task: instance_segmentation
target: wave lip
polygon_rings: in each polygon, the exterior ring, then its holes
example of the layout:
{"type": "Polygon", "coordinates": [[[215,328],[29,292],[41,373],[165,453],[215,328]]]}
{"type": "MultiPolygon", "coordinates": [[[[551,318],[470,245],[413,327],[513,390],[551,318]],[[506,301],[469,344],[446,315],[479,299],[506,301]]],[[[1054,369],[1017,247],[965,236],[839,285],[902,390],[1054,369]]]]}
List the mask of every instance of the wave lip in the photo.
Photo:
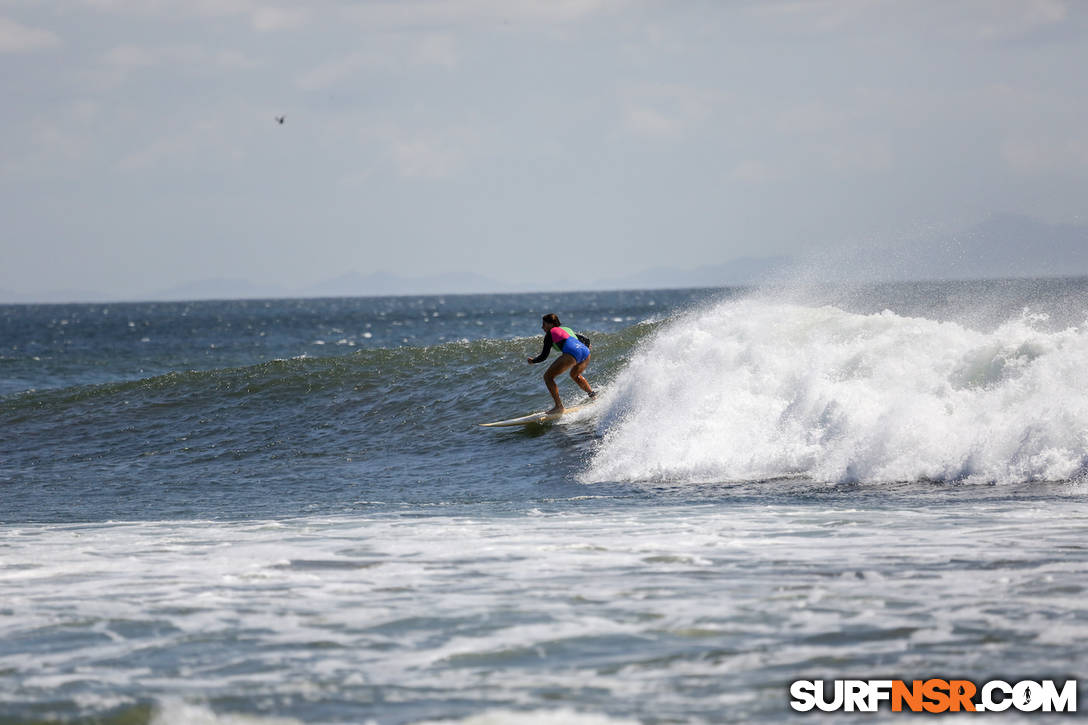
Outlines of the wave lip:
{"type": "Polygon", "coordinates": [[[1088,390],[1083,362],[1088,358],[1088,326],[1045,332],[1039,320],[1025,313],[990,332],[979,332],[959,324],[891,313],[857,314],[834,308],[743,300],[726,302],[665,327],[635,356],[610,388],[601,422],[602,440],[582,478],[583,482],[618,481],[712,482],[758,480],[798,474],[828,482],[958,481],[1007,483],[1077,478],[1088,467],[1088,390]]]}

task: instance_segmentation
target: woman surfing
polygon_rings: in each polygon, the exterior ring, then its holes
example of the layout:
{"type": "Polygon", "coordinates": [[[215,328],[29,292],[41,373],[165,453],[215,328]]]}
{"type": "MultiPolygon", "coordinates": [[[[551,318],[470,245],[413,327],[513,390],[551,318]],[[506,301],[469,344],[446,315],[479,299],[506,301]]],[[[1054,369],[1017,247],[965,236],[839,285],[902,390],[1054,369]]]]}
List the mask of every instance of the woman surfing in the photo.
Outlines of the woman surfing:
{"type": "Polygon", "coordinates": [[[568,370],[572,380],[593,399],[596,394],[583,375],[591,356],[589,339],[562,325],[556,313],[549,313],[542,317],[542,328],[545,334],[541,353],[535,358],[528,358],[528,364],[534,364],[546,361],[553,347],[561,356],[551,364],[544,375],[545,384],[556,406],[547,412],[550,415],[562,413],[564,409],[555,379],[559,375],[568,370]]]}

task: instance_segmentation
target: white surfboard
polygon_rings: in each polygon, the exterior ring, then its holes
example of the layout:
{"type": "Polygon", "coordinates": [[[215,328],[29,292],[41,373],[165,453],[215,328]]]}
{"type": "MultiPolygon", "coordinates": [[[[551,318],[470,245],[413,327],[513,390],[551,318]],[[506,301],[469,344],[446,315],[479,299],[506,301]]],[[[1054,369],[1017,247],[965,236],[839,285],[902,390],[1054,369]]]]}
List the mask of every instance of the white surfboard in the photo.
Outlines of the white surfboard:
{"type": "Polygon", "coordinates": [[[483,427],[502,427],[536,425],[540,425],[553,422],[566,415],[585,408],[587,404],[566,407],[562,413],[552,414],[542,411],[511,419],[478,424],[483,427]]]}

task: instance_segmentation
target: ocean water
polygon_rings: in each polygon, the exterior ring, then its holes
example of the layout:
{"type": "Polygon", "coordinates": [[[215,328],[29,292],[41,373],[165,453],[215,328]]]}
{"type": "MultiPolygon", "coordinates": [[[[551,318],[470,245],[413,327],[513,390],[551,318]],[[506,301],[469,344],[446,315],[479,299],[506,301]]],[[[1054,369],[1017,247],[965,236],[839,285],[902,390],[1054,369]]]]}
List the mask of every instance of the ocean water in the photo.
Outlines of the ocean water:
{"type": "MultiPolygon", "coordinates": [[[[789,709],[792,680],[852,678],[1077,679],[1088,664],[1088,281],[1073,279],[791,288],[130,304],[0,306],[0,723],[444,723],[513,725],[903,720],[903,714],[805,716],[789,709]],[[594,342],[588,379],[603,392],[592,407],[550,427],[494,430],[476,424],[550,407],[539,367],[525,364],[540,349],[539,316],[553,311],[594,342]]],[[[563,400],[580,403],[583,395],[564,378],[563,400]]]]}

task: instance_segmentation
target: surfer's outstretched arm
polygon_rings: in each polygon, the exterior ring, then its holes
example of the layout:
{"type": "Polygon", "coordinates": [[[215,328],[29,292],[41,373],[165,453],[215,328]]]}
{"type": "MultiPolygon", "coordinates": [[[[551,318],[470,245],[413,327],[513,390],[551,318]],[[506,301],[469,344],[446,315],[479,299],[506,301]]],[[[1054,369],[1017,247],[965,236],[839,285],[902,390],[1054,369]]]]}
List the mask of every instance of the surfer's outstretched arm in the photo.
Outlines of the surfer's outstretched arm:
{"type": "Polygon", "coordinates": [[[551,351],[552,343],[548,334],[545,334],[543,340],[543,347],[541,353],[535,358],[528,358],[528,364],[536,364],[545,361],[548,357],[551,351]]]}

